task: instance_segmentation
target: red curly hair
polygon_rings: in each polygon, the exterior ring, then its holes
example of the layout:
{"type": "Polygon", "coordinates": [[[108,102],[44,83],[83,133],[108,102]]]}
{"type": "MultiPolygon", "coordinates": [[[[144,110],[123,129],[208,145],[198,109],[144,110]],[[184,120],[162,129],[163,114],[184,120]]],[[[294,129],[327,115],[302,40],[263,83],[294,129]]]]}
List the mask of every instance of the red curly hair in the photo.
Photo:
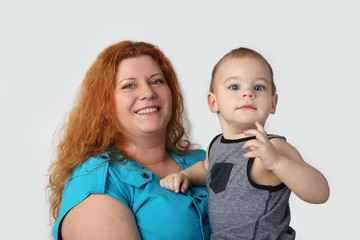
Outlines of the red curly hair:
{"type": "Polygon", "coordinates": [[[121,135],[117,129],[115,112],[113,106],[113,94],[115,86],[115,74],[120,62],[125,59],[146,55],[150,56],[155,60],[162,70],[171,92],[172,100],[172,114],[167,127],[166,140],[166,149],[181,155],[187,154],[191,148],[191,144],[187,137],[183,124],[185,119],[183,99],[178,80],[172,65],[165,55],[161,52],[157,46],[144,42],[122,41],[107,48],[100,54],[88,71],[82,83],[79,94],[67,121],[60,130],[55,155],[55,160],[51,165],[49,170],[50,174],[48,188],[49,192],[50,214],[52,221],[57,219],[64,187],[71,175],[73,170],[84,162],[87,158],[96,156],[111,149],[111,151],[120,153],[126,156],[125,150],[121,148],[121,142],[125,140],[121,135]]]}

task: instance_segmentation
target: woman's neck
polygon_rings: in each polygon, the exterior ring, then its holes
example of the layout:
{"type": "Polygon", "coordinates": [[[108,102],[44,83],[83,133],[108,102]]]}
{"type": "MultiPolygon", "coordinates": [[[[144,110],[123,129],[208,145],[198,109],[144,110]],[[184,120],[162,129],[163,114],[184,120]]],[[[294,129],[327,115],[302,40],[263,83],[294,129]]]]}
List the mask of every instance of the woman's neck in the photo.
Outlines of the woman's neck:
{"type": "Polygon", "coordinates": [[[156,165],[166,160],[169,155],[165,148],[166,143],[165,136],[155,136],[145,137],[141,137],[133,138],[128,141],[122,147],[131,158],[135,161],[141,163],[145,167],[149,165],[156,165]]]}
{"type": "Polygon", "coordinates": [[[181,168],[175,160],[171,156],[166,149],[166,145],[165,136],[153,136],[149,138],[147,137],[142,137],[134,138],[126,143],[122,145],[122,147],[130,158],[144,166],[148,170],[152,172],[160,178],[162,178],[172,173],[178,172],[181,168]]]}

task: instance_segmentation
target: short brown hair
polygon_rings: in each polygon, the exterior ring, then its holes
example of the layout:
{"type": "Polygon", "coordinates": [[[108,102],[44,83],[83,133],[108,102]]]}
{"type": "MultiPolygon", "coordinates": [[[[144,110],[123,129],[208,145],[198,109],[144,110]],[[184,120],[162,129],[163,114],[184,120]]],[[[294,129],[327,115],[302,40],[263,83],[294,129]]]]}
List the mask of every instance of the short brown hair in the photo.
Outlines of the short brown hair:
{"type": "Polygon", "coordinates": [[[266,63],[269,69],[271,80],[271,84],[272,92],[273,96],[276,92],[276,87],[274,83],[273,76],[273,72],[272,68],[266,59],[260,54],[254,50],[248,48],[240,47],[241,48],[234,49],[229,52],[220,59],[214,67],[212,72],[212,76],[210,86],[210,92],[214,92],[214,88],[215,76],[218,70],[218,69],[226,60],[239,58],[250,57],[257,59],[266,63]]]}

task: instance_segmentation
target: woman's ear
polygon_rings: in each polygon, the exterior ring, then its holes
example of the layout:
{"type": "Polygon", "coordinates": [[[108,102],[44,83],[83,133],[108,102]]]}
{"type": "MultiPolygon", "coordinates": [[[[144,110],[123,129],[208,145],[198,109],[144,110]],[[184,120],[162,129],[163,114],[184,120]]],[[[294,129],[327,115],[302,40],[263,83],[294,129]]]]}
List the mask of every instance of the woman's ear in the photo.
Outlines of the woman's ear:
{"type": "Polygon", "coordinates": [[[275,93],[272,97],[271,105],[271,109],[270,113],[273,114],[276,112],[277,103],[278,101],[278,95],[276,94],[275,93]]]}
{"type": "Polygon", "coordinates": [[[211,93],[208,93],[207,97],[208,105],[211,111],[211,112],[216,113],[219,111],[217,107],[216,98],[215,94],[214,94],[210,92],[211,93]]]}

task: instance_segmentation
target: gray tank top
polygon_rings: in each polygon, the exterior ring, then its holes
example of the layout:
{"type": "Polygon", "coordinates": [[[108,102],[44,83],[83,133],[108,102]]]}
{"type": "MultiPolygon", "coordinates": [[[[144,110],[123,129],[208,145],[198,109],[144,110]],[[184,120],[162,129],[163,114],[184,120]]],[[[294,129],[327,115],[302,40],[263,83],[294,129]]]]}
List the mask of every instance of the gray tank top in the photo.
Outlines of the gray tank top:
{"type": "MultiPolygon", "coordinates": [[[[254,159],[247,159],[242,156],[249,150],[242,149],[242,145],[247,141],[256,137],[252,137],[234,140],[226,140],[221,133],[213,139],[209,147],[209,164],[206,181],[209,193],[209,217],[213,234],[211,235],[211,239],[242,239],[275,239],[286,240],[295,239],[295,231],[289,226],[290,220],[289,198],[291,191],[283,183],[277,186],[267,186],[259,185],[252,181],[249,174],[249,171],[254,159]]],[[[285,138],[275,135],[268,135],[268,139],[275,138],[285,138]]]]}

